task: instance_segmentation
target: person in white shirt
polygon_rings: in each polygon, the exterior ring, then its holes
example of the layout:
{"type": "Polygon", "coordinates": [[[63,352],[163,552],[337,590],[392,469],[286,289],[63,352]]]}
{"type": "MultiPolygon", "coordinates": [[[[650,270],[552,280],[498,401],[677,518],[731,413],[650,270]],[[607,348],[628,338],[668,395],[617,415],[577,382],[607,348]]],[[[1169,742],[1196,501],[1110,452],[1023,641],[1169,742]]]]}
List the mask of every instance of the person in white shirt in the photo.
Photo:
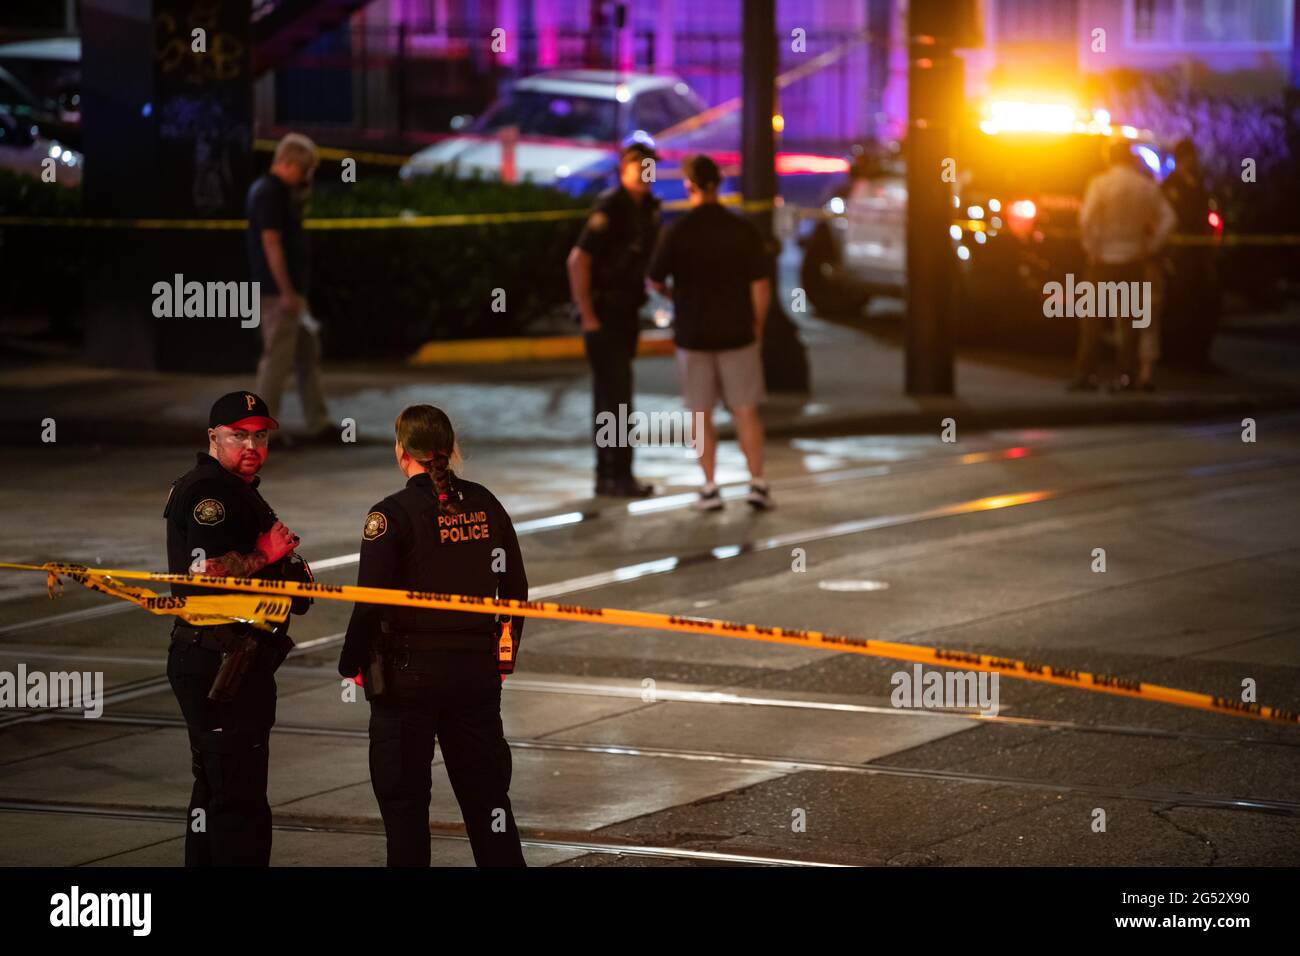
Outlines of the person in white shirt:
{"type": "MultiPolygon", "coordinates": [[[[1095,284],[1116,282],[1140,283],[1148,279],[1147,263],[1165,242],[1177,219],[1157,184],[1140,169],[1127,141],[1118,141],[1109,145],[1109,168],[1088,183],[1079,217],[1082,245],[1088,259],[1087,278],[1095,284]]],[[[1118,372],[1113,388],[1133,389],[1138,339],[1130,317],[1095,316],[1081,317],[1074,379],[1069,386],[1071,390],[1094,390],[1098,384],[1097,371],[1102,324],[1107,318],[1115,318],[1118,347],[1118,372]]]]}

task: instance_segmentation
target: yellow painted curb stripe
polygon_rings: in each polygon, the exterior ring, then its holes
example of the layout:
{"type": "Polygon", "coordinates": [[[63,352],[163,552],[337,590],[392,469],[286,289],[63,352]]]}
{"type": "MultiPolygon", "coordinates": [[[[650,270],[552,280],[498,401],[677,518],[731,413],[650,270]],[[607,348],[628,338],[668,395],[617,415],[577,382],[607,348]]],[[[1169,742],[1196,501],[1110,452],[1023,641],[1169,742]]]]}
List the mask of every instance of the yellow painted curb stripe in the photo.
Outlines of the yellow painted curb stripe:
{"type": "Polygon", "coordinates": [[[116,579],[176,583],[282,597],[304,596],[319,599],[394,606],[589,622],[596,621],[609,625],[702,634],[812,648],[921,663],[942,667],[999,673],[1009,677],[1124,697],[1151,700],[1182,707],[1294,725],[1300,724],[1300,712],[1113,676],[976,653],[862,638],[854,636],[621,609],[365,587],[240,578],[223,578],[156,572],[113,570],[53,562],[40,565],[0,563],[0,569],[41,571],[53,579],[62,574],[84,583],[116,579]]]}
{"type": "MultiPolygon", "coordinates": [[[[499,363],[514,361],[540,361],[583,358],[585,353],[582,335],[561,336],[528,338],[524,337],[451,341],[434,341],[425,343],[406,361],[410,365],[499,363]]],[[[673,354],[674,348],[670,332],[647,332],[640,337],[637,352],[638,356],[661,356],[673,354]]]]}

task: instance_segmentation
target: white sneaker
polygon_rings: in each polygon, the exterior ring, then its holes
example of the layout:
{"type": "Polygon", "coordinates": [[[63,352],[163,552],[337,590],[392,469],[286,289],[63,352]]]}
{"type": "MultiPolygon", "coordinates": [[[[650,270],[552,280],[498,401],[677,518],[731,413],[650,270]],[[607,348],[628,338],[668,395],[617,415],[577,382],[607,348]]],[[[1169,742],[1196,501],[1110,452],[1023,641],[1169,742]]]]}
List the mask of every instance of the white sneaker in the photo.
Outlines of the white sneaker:
{"type": "Polygon", "coordinates": [[[769,487],[766,482],[752,481],[746,500],[752,509],[760,511],[765,510],[773,510],[776,506],[771,496],[769,487]]]}
{"type": "Polygon", "coordinates": [[[704,512],[721,510],[724,506],[719,489],[716,485],[709,485],[700,491],[699,496],[696,501],[690,506],[695,510],[704,512]]]}

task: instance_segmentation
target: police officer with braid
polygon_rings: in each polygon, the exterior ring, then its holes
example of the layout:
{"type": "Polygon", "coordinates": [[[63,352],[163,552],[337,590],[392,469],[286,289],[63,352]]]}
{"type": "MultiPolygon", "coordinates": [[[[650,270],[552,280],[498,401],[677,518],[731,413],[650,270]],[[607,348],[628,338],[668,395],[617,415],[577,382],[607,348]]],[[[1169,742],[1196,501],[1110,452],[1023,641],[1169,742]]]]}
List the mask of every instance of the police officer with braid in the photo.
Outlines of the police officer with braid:
{"type": "MultiPolygon", "coordinates": [[[[194,780],[186,827],[185,865],[269,865],[272,838],[271,813],[267,798],[269,737],[276,710],[275,672],[293,646],[286,623],[267,633],[243,624],[194,627],[178,618],[173,628],[166,672],[187,726],[194,780]]],[[[174,482],[165,509],[169,569],[171,573],[312,581],[309,567],[293,550],[299,539],[283,525],[258,490],[259,472],[267,458],[269,432],[279,426],[259,395],[241,391],[221,396],[210,409],[207,452],[198,454],[195,467],[174,482]]],[[[219,594],[219,589],[176,585],[171,590],[177,596],[219,594]]],[[[293,613],[305,613],[310,599],[294,598],[293,613]]]]}
{"type": "MultiPolygon", "coordinates": [[[[438,741],[477,866],[525,866],[508,792],[513,764],[501,723],[500,700],[504,675],[512,670],[514,653],[500,637],[507,623],[516,649],[524,618],[499,621],[490,614],[359,604],[353,610],[338,668],[344,678],[360,676],[371,707],[369,759],[373,786],[385,826],[388,866],[429,866],[431,767],[438,741]]],[[[527,600],[528,583],[517,539],[509,514],[487,488],[457,477],[450,466],[457,453],[454,429],[443,411],[427,404],[405,408],[396,419],[395,457],[407,486],[373,506],[364,521],[358,577],[359,586],[527,600]]]]}

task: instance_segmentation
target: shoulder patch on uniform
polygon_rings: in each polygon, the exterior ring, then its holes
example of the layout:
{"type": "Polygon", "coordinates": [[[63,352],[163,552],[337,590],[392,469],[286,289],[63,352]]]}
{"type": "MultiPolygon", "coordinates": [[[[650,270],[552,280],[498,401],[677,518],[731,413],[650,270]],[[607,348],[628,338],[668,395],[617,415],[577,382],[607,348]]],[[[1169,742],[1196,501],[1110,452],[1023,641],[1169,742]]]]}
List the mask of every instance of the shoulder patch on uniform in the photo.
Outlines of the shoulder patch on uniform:
{"type": "Polygon", "coordinates": [[[223,504],[215,498],[207,498],[200,501],[195,507],[193,511],[194,518],[198,524],[208,526],[220,524],[226,518],[226,510],[223,504]]]}
{"type": "Polygon", "coordinates": [[[363,530],[363,540],[372,541],[381,536],[387,531],[388,525],[387,517],[382,512],[372,511],[367,515],[363,530]]]}
{"type": "Polygon", "coordinates": [[[609,223],[608,215],[603,210],[596,210],[588,217],[587,226],[592,232],[602,232],[608,227],[609,223]]]}

